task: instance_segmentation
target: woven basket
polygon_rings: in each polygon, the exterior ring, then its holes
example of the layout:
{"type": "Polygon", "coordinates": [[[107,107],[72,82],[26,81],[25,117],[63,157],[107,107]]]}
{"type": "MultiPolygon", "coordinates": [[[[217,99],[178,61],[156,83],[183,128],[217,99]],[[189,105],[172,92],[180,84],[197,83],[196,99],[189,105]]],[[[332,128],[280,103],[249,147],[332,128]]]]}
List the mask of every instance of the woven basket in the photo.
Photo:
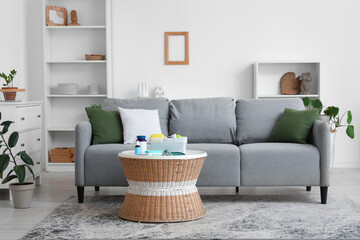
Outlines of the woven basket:
{"type": "Polygon", "coordinates": [[[120,157],[122,166],[129,183],[129,188],[119,214],[122,218],[134,221],[145,222],[174,222],[194,220],[203,217],[206,213],[199,194],[195,186],[196,181],[200,173],[205,157],[190,159],[137,159],[120,157]]]}

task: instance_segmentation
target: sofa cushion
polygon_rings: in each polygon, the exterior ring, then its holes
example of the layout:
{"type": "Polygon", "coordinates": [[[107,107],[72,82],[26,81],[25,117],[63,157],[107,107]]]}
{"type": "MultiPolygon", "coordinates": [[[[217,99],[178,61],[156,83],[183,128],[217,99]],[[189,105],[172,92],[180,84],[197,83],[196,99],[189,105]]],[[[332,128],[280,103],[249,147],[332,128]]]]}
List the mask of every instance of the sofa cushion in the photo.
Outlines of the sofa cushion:
{"type": "Polygon", "coordinates": [[[306,143],[308,140],[308,136],[311,129],[315,121],[319,115],[319,110],[302,110],[300,111],[292,109],[286,108],[283,114],[273,130],[269,138],[269,142],[285,142],[302,143],[306,143]]]}
{"type": "Polygon", "coordinates": [[[119,106],[119,111],[120,113],[124,131],[123,129],[124,142],[125,144],[136,143],[137,139],[137,135],[138,136],[143,134],[148,140],[152,134],[162,134],[161,129],[159,118],[158,110],[131,109],[121,108],[119,106]]]}
{"type": "Polygon", "coordinates": [[[134,148],[134,144],[99,144],[97,145],[92,145],[88,147],[85,153],[84,173],[85,183],[86,186],[127,186],[128,184],[119,159],[117,154],[122,151],[133,150],[134,148]]]}
{"type": "Polygon", "coordinates": [[[106,111],[106,110],[87,107],[85,110],[87,114],[92,127],[92,137],[93,135],[92,144],[119,143],[124,143],[123,132],[123,128],[122,123],[120,119],[120,115],[118,111],[106,111]]]}
{"type": "Polygon", "coordinates": [[[109,98],[104,100],[102,104],[102,109],[106,110],[110,110],[117,111],[118,107],[132,109],[144,109],[153,110],[158,109],[159,113],[160,123],[162,132],[166,137],[168,134],[169,112],[169,103],[168,99],[164,98],[145,98],[127,99],[123,99],[109,98]]]}
{"type": "Polygon", "coordinates": [[[194,99],[172,100],[170,103],[170,120],[169,131],[170,135],[175,133],[188,137],[188,143],[231,143],[235,141],[236,122],[234,106],[234,101],[230,98],[205,98],[203,99],[194,99]]]}
{"type": "Polygon", "coordinates": [[[301,99],[299,98],[295,98],[293,99],[255,99],[243,100],[241,99],[236,102],[236,123],[237,121],[236,140],[237,144],[266,142],[275,126],[278,121],[286,108],[290,108],[298,110],[304,110],[305,108],[301,99]]]}
{"type": "Polygon", "coordinates": [[[240,154],[239,149],[236,145],[230,144],[188,144],[187,147],[188,150],[198,150],[207,152],[208,155],[205,161],[198,180],[196,185],[199,186],[240,186],[240,154]]]}
{"type": "MultiPolygon", "coordinates": [[[[230,144],[188,144],[188,150],[195,150],[206,151],[208,155],[205,161],[196,186],[240,186],[240,154],[239,149],[236,145],[230,144]]],[[[133,144],[100,144],[89,146],[85,153],[85,159],[86,159],[84,168],[85,174],[85,186],[128,186],[127,181],[118,156],[118,152],[135,149],[133,144]]]]}
{"type": "Polygon", "coordinates": [[[241,186],[312,186],[320,184],[320,157],[319,150],[314,146],[310,144],[284,143],[255,143],[251,144],[244,144],[240,146],[241,162],[241,186]]]}

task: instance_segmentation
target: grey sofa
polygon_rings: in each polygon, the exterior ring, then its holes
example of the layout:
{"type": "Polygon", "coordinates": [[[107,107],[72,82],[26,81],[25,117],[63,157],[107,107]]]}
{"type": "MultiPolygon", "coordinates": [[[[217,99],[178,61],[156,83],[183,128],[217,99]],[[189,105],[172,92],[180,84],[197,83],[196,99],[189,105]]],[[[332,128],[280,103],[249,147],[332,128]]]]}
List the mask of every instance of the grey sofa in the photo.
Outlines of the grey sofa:
{"type": "MultiPolygon", "coordinates": [[[[312,186],[320,186],[321,198],[321,203],[326,204],[327,192],[330,181],[330,133],[328,123],[318,120],[313,124],[308,144],[284,143],[273,143],[267,142],[268,137],[285,108],[304,109],[301,99],[238,100],[235,105],[231,98],[209,98],[207,99],[190,99],[169,101],[165,99],[106,99],[101,106],[106,110],[117,110],[117,107],[149,109],[158,109],[159,113],[161,128],[164,135],[170,135],[176,133],[188,137],[188,149],[207,151],[208,155],[198,180],[197,186],[220,187],[236,187],[237,192],[240,186],[306,186],[309,192],[312,186]]],[[[134,149],[134,145],[116,144],[106,144],[92,145],[92,133],[91,124],[87,121],[79,123],[76,127],[75,184],[77,186],[79,203],[83,202],[84,186],[94,186],[98,192],[100,186],[128,186],[117,152],[134,149]]]]}

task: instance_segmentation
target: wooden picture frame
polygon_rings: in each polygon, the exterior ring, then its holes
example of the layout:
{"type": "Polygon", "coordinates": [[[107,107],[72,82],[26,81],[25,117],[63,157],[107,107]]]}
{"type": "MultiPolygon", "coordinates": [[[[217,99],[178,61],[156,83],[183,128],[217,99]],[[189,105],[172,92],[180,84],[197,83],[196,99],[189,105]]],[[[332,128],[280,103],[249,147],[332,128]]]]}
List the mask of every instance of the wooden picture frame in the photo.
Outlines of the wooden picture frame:
{"type": "Polygon", "coordinates": [[[49,26],[66,26],[68,23],[68,16],[67,9],[62,7],[54,6],[46,6],[46,25],[49,26]],[[50,11],[55,11],[58,16],[60,19],[63,18],[63,23],[56,23],[52,22],[52,19],[50,19],[50,11]]]}
{"type": "MultiPolygon", "coordinates": [[[[189,65],[189,32],[165,32],[165,64],[168,65],[189,65]],[[171,47],[171,42],[170,37],[172,36],[184,36],[184,55],[183,60],[181,59],[172,59],[171,54],[172,49],[170,49],[171,47]]],[[[182,50],[179,51],[182,52],[182,50]]]]}

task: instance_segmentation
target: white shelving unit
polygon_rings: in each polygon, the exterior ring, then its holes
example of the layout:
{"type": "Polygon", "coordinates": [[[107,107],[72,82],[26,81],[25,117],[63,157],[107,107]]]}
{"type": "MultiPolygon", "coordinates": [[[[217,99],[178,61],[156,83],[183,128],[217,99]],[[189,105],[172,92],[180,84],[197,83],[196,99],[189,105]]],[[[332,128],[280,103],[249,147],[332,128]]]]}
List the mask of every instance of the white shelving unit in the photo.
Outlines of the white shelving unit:
{"type": "Polygon", "coordinates": [[[300,98],[305,97],[320,98],[321,94],[320,69],[320,62],[316,61],[282,62],[256,62],[254,65],[254,99],[269,98],[300,98]],[[294,72],[298,76],[302,73],[309,72],[311,73],[312,79],[310,90],[310,93],[307,95],[282,95],[280,89],[280,78],[287,72],[294,72]]]}
{"type": "Polygon", "coordinates": [[[43,0],[43,31],[44,53],[44,71],[45,91],[44,96],[46,140],[46,151],[48,152],[46,162],[46,171],[74,171],[74,163],[51,163],[49,155],[50,150],[57,147],[74,147],[75,143],[75,127],[78,122],[88,119],[84,108],[93,104],[99,104],[107,97],[111,97],[112,81],[112,77],[111,34],[111,0],[43,0]],[[56,6],[65,7],[68,11],[68,22],[71,18],[70,13],[72,9],[77,11],[79,26],[46,26],[46,16],[45,12],[46,6],[56,6]],[[59,83],[77,83],[79,87],[77,95],[61,95],[55,90],[59,83]],[[85,61],[85,54],[106,54],[106,60],[100,61],[85,61]],[[88,86],[99,86],[99,94],[91,95],[87,93],[88,86]]]}

